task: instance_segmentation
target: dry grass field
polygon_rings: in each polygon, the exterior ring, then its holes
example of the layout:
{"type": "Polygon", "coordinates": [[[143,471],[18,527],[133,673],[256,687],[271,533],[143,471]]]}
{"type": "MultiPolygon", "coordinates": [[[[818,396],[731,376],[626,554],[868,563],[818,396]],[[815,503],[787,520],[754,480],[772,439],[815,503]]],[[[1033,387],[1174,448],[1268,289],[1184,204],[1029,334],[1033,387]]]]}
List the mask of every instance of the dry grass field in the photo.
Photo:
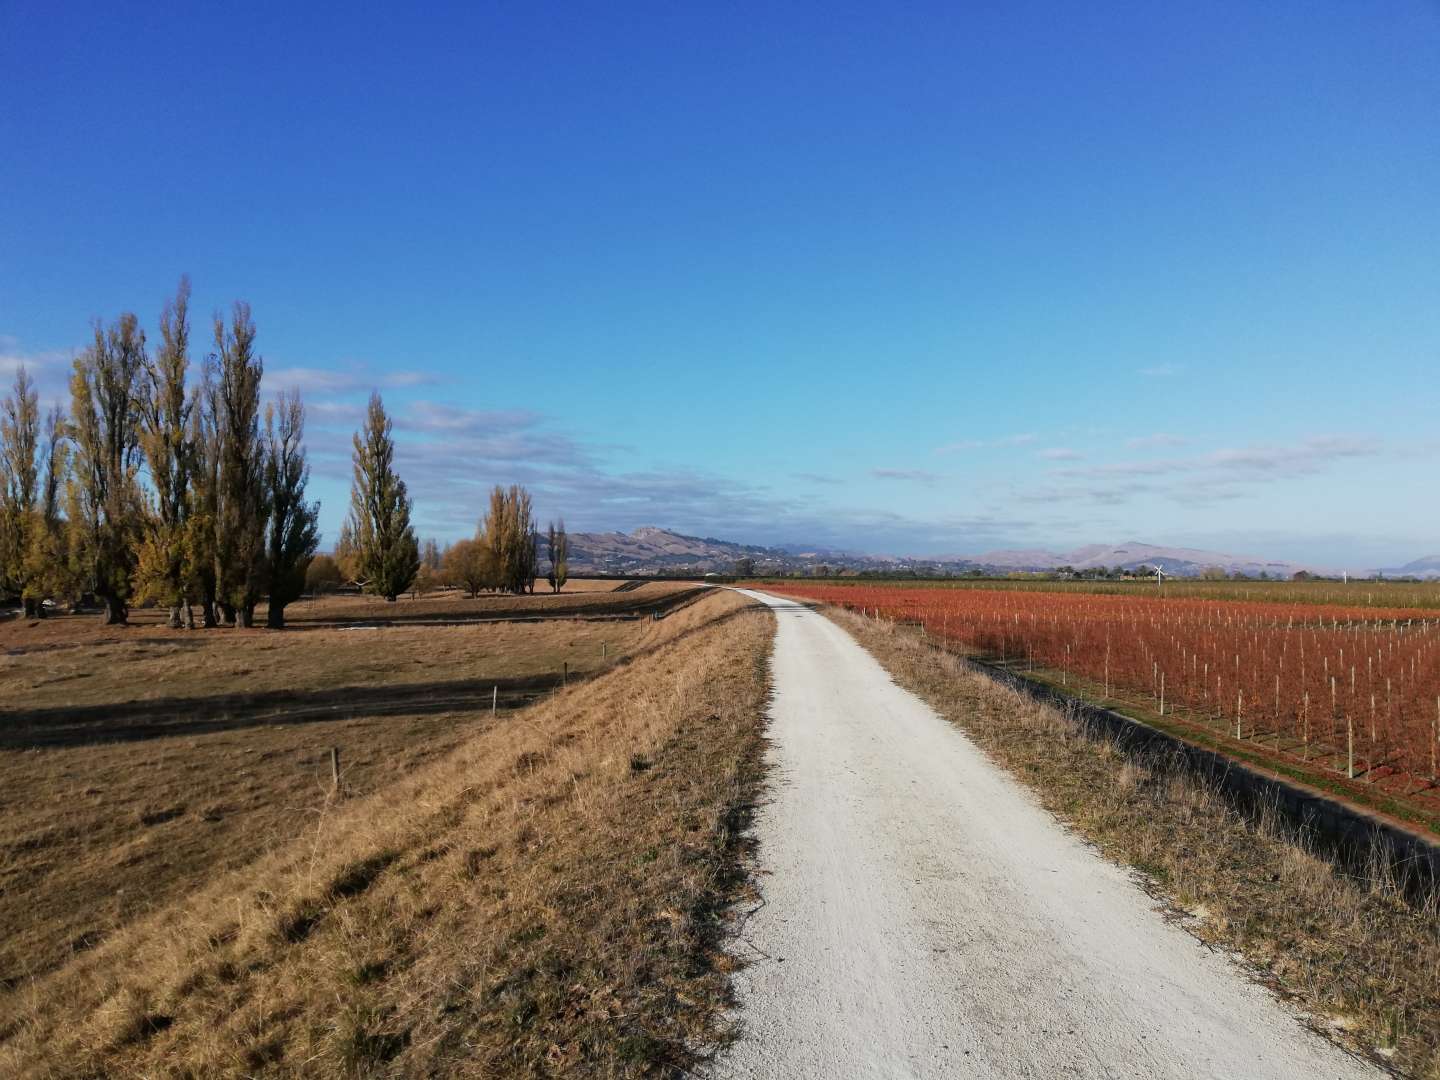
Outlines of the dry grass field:
{"type": "MultiPolygon", "coordinates": [[[[0,993],[53,970],[218,874],[234,870],[304,834],[331,805],[330,747],[340,747],[344,791],[349,798],[373,792],[492,726],[490,710],[496,688],[502,726],[508,713],[559,687],[567,666],[572,682],[659,647],[687,623],[687,607],[665,619],[597,622],[578,619],[434,626],[397,625],[356,629],[171,631],[154,624],[105,629],[92,619],[66,618],[0,625],[0,921],[0,993]]],[[[644,598],[649,586],[615,599],[644,598]]]]}
{"type": "Polygon", "coordinates": [[[690,1067],[726,1036],[727,959],[718,947],[721,909],[739,885],[740,829],[758,784],[771,617],[734,593],[716,593],[658,623],[631,660],[492,723],[476,716],[452,749],[371,792],[296,810],[299,834],[243,866],[200,874],[178,895],[41,978],[28,979],[0,996],[0,1074],[20,1076],[621,1076],[690,1067]]]}
{"type": "MultiPolygon", "coordinates": [[[[658,622],[635,623],[627,661],[491,722],[485,709],[374,718],[369,764],[352,766],[344,799],[328,798],[322,765],[310,751],[292,750],[290,787],[273,791],[261,762],[228,762],[239,786],[227,796],[183,792],[186,775],[201,789],[226,769],[185,767],[196,743],[220,737],[236,755],[263,727],[149,741],[154,761],[169,760],[170,799],[185,798],[182,813],[139,819],[148,782],[79,795],[92,828],[105,816],[130,819],[106,839],[68,838],[71,849],[51,865],[135,892],[153,888],[130,861],[136,855],[175,865],[156,876],[169,898],[148,900],[47,974],[13,980],[0,994],[0,1074],[20,1076],[123,1076],[638,1075],[688,1066],[724,1039],[729,961],[718,948],[721,907],[741,881],[739,827],[757,789],[771,617],[732,593],[716,593],[658,622]],[[267,828],[271,838],[242,856],[238,849],[267,828]]],[[[7,939],[19,929],[42,941],[51,922],[69,922],[57,878],[22,901],[9,890],[20,862],[5,863],[7,939]]],[[[451,630],[418,638],[439,660],[464,634],[578,631],[578,627],[519,625],[451,630]]],[[[84,780],[74,775],[50,803],[62,815],[84,780]]],[[[47,850],[36,814],[27,851],[47,850]]],[[[75,771],[104,744],[75,747],[75,771]]],[[[323,637],[287,634],[285,644],[323,637]]]]}

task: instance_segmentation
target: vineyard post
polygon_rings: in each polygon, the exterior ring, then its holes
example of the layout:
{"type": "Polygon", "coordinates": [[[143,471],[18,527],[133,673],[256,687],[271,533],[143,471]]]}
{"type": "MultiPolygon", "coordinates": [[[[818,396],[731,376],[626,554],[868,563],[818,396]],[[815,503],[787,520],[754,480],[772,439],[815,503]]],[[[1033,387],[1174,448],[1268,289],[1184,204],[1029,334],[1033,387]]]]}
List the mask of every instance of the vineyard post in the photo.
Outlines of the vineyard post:
{"type": "Polygon", "coordinates": [[[1354,731],[1353,716],[1347,713],[1347,751],[1348,763],[1347,774],[1349,779],[1353,780],[1355,775],[1354,766],[1354,731]]]}
{"type": "Polygon", "coordinates": [[[1160,671],[1159,694],[1159,714],[1162,718],[1165,714],[1165,673],[1160,671]]]}
{"type": "Polygon", "coordinates": [[[1236,736],[1237,740],[1243,739],[1242,728],[1243,696],[1243,689],[1237,691],[1236,731],[1236,736]]]}

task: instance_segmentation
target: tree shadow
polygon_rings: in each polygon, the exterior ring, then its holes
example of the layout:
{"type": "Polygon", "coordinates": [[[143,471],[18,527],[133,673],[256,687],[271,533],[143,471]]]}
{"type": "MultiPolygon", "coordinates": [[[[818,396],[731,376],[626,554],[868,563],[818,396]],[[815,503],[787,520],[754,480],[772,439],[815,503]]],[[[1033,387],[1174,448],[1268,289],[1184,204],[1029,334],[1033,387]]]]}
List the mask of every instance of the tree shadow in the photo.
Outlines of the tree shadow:
{"type": "Polygon", "coordinates": [[[11,711],[0,716],[0,749],[58,748],[215,733],[265,725],[291,725],[385,716],[420,716],[451,712],[481,712],[494,704],[507,709],[519,707],[560,686],[565,678],[559,673],[525,677],[441,681],[381,686],[344,686],[315,691],[279,690],[246,694],[164,698],[116,703],[11,711]]]}
{"type": "MultiPolygon", "coordinates": [[[[757,604],[721,613],[675,635],[619,658],[608,668],[583,674],[558,672],[522,677],[447,680],[374,686],[344,686],[313,690],[281,689],[252,693],[173,697],[79,706],[61,706],[0,712],[0,750],[74,747],[216,733],[266,725],[294,725],[386,716],[422,716],[453,712],[481,713],[493,707],[520,708],[565,685],[584,682],[681,643],[695,635],[762,607],[757,604]]],[[[683,594],[684,604],[671,605],[668,614],[701,598],[698,594],[683,594]]]]}

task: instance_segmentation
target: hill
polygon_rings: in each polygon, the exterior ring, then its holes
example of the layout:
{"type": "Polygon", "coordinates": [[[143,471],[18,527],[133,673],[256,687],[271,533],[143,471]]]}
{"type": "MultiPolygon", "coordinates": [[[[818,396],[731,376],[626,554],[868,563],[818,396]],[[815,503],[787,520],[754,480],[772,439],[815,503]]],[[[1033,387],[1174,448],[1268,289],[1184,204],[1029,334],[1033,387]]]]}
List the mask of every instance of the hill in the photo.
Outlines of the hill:
{"type": "Polygon", "coordinates": [[[1262,572],[1270,577],[1289,577],[1300,570],[1317,571],[1314,566],[1247,556],[1240,556],[1205,550],[1151,545],[1134,540],[1112,545],[1098,544],[1087,545],[1063,555],[1042,551],[993,551],[974,557],[974,561],[988,567],[1016,570],[1045,570],[1068,566],[1076,570],[1122,567],[1126,570],[1148,570],[1158,566],[1167,573],[1179,576],[1198,576],[1211,568],[1258,577],[1262,572]]]}
{"type": "MultiPolygon", "coordinates": [[[[977,571],[998,573],[1054,570],[1059,568],[1149,570],[1157,565],[1174,576],[1198,576],[1210,568],[1257,577],[1287,578],[1301,570],[1325,572],[1312,565],[1197,549],[1154,545],[1131,540],[1120,544],[1089,544],[1065,553],[1042,549],[1000,549],[982,554],[917,557],[864,554],[813,546],[792,545],[769,547],[705,537],[696,537],[648,525],[630,532],[576,533],[570,535],[570,566],[572,572],[626,574],[732,572],[740,560],[752,560],[754,574],[811,572],[958,574],[977,571]]],[[[1424,574],[1415,562],[1401,572],[1424,574]]],[[[1440,573],[1440,557],[1433,557],[1432,561],[1435,573],[1440,573]]]]}

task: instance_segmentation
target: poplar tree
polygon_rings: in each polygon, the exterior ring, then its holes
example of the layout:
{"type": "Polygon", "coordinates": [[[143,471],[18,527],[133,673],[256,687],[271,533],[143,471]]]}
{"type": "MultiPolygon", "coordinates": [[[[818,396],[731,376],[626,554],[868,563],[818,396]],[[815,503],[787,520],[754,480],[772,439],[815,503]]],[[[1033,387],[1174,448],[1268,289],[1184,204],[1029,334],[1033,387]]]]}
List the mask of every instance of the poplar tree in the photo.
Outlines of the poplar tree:
{"type": "Polygon", "coordinates": [[[527,490],[518,485],[513,485],[507,490],[497,485],[491,492],[490,505],[480,531],[480,539],[487,549],[496,574],[498,588],[518,595],[533,590],[535,580],[538,575],[538,532],[531,514],[532,500],[527,490]]]}
{"type": "Polygon", "coordinates": [[[309,472],[303,441],[305,412],[297,390],[291,390],[266,409],[265,438],[265,481],[270,510],[266,555],[268,582],[267,627],[274,629],[284,628],[284,606],[303,595],[306,583],[306,571],[318,544],[318,503],[307,503],[304,498],[309,472]]]}
{"type": "Polygon", "coordinates": [[[142,574],[149,594],[169,607],[169,627],[180,628],[182,606],[189,612],[192,582],[187,559],[187,518],[190,507],[190,487],[194,458],[191,416],[195,403],[187,394],[186,382],[189,365],[189,279],[182,278],[174,301],[166,304],[160,323],[162,344],[147,367],[139,402],[142,419],[139,441],[147,464],[153,493],[145,543],[140,558],[142,574]]]}
{"type": "Polygon", "coordinates": [[[260,386],[264,363],[254,350],[256,331],[247,303],[235,302],[229,327],[217,314],[214,327],[218,361],[216,416],[218,447],[215,531],[217,597],[228,622],[244,627],[253,626],[253,614],[264,587],[265,527],[269,509],[265,486],[263,448],[260,433],[260,386]]]}
{"type": "Polygon", "coordinates": [[[568,539],[562,517],[557,527],[555,522],[550,523],[547,536],[547,548],[550,564],[548,579],[553,591],[558,593],[562,590],[568,578],[568,539]]]}
{"type": "Polygon", "coordinates": [[[347,517],[341,526],[333,551],[333,558],[343,582],[354,582],[360,578],[359,565],[359,552],[351,520],[347,517]]]}
{"type": "Polygon", "coordinates": [[[364,428],[353,437],[353,480],[348,527],[357,551],[357,575],[366,590],[392,602],[412,584],[420,564],[418,545],[410,520],[411,505],[404,483],[394,471],[394,445],[391,420],[385,412],[380,394],[372,392],[364,428]]]}
{"type": "Polygon", "coordinates": [[[210,629],[218,625],[218,586],[216,536],[218,509],[220,438],[218,419],[219,407],[215,359],[211,356],[204,365],[191,416],[189,444],[192,456],[186,527],[186,577],[193,581],[201,608],[203,625],[210,629]]]}
{"type": "Polygon", "coordinates": [[[0,403],[0,592],[21,594],[27,617],[35,614],[37,604],[28,590],[27,557],[35,527],[36,505],[39,492],[39,425],[38,394],[25,366],[17,370],[13,392],[0,403]]]}
{"type": "Polygon", "coordinates": [[[25,575],[25,605],[37,618],[45,615],[44,600],[73,596],[77,586],[67,542],[66,525],[61,513],[61,497],[66,487],[69,473],[68,430],[63,409],[58,404],[51,407],[46,417],[41,453],[44,465],[44,471],[26,554],[25,575]]]}
{"type": "Polygon", "coordinates": [[[136,403],[139,380],[146,366],[145,337],[134,314],[125,313],[108,330],[96,323],[93,344],[75,362],[71,382],[73,439],[75,446],[74,473],[70,513],[77,566],[85,583],[104,604],[106,624],[125,624],[133,586],[141,502],[137,476],[139,465],[139,420],[136,403]]]}

